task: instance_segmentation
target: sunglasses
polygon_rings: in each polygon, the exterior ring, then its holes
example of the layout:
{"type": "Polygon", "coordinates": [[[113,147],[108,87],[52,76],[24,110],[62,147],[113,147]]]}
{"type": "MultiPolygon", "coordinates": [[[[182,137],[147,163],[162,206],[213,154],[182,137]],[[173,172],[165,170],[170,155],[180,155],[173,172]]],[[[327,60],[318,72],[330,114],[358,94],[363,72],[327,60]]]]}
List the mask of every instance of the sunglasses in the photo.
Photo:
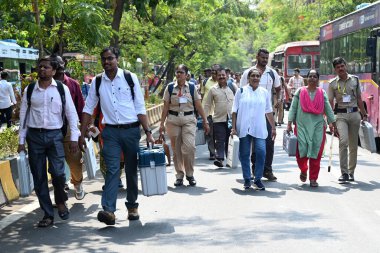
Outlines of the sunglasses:
{"type": "Polygon", "coordinates": [[[318,76],[316,75],[311,75],[307,78],[318,78],[318,76]]]}
{"type": "Polygon", "coordinates": [[[259,78],[261,76],[257,74],[251,74],[250,77],[254,77],[259,78]]]}

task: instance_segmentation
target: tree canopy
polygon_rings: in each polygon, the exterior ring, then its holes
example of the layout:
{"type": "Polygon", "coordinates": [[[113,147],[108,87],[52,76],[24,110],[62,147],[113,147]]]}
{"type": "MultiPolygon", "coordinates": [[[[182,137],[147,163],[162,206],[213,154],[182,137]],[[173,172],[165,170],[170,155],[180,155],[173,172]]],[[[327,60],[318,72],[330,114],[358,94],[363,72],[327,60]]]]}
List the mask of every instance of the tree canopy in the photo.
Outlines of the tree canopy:
{"type": "Polygon", "coordinates": [[[124,56],[123,60],[133,67],[137,58],[141,58],[147,72],[153,63],[169,66],[168,72],[173,73],[174,64],[185,63],[193,72],[200,73],[204,69],[214,63],[219,63],[236,71],[248,66],[258,48],[265,47],[271,51],[280,44],[293,41],[318,39],[320,25],[353,11],[360,0],[250,0],[194,0],[190,1],[180,0],[57,0],[0,0],[0,39],[16,39],[21,46],[30,46],[40,49],[40,54],[62,53],[73,51],[89,55],[97,55],[101,48],[111,45],[120,47],[124,56]]]}

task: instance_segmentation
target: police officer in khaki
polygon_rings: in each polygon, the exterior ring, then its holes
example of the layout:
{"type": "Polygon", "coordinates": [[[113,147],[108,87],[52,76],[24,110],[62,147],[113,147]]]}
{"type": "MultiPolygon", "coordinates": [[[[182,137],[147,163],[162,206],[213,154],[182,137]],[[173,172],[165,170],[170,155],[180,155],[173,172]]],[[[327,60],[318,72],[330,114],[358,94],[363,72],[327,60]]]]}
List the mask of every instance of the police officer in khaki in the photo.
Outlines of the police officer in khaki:
{"type": "Polygon", "coordinates": [[[339,135],[339,152],[340,166],[342,175],[339,179],[340,182],[345,183],[348,181],[354,181],[354,176],[357,160],[358,136],[358,132],[360,127],[360,123],[362,119],[358,109],[360,109],[360,111],[363,116],[363,121],[367,121],[367,114],[361,98],[361,92],[358,77],[348,74],[347,71],[346,61],[342,57],[338,57],[333,60],[333,66],[337,75],[338,76],[330,81],[328,93],[329,101],[336,114],[336,123],[339,135]]]}
{"type": "Polygon", "coordinates": [[[200,100],[200,96],[194,86],[194,103],[190,89],[190,85],[186,80],[188,69],[185,65],[181,64],[176,69],[176,81],[168,85],[164,93],[164,107],[161,118],[161,123],[159,131],[161,136],[166,129],[170,139],[173,152],[173,159],[176,172],[176,180],[174,184],[176,186],[183,186],[183,179],[185,174],[190,186],[196,186],[196,181],[193,175],[194,171],[195,149],[195,143],[196,121],[194,106],[203,120],[203,126],[207,134],[209,131],[209,126],[200,100]]]}

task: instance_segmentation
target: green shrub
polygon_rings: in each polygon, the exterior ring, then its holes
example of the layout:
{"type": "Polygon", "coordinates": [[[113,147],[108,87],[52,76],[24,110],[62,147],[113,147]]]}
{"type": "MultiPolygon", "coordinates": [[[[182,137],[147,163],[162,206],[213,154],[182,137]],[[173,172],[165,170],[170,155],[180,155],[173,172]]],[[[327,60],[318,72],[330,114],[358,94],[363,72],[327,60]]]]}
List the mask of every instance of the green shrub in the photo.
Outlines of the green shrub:
{"type": "Polygon", "coordinates": [[[7,128],[0,132],[0,159],[3,159],[16,154],[17,153],[18,143],[18,131],[15,130],[11,128],[7,128]]]}

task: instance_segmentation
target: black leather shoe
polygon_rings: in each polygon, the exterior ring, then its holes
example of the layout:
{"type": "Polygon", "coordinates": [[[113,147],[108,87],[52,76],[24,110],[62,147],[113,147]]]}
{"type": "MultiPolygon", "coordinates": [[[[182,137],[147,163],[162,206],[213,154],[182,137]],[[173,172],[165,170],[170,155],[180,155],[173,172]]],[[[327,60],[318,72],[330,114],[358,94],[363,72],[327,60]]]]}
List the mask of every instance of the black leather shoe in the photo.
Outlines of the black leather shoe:
{"type": "Polygon", "coordinates": [[[196,181],[194,177],[193,176],[191,177],[187,177],[186,175],[186,179],[188,180],[190,186],[195,186],[196,185],[196,181]]]}
{"type": "Polygon", "coordinates": [[[263,177],[267,179],[269,180],[267,181],[275,181],[277,180],[277,176],[276,178],[272,172],[267,172],[263,174],[263,177]]]}
{"type": "Polygon", "coordinates": [[[221,168],[222,166],[223,168],[223,161],[218,159],[214,161],[214,165],[221,168]]]}
{"type": "Polygon", "coordinates": [[[176,179],[175,184],[174,182],[174,186],[178,187],[176,186],[182,186],[183,184],[183,179],[176,179]]]}
{"type": "Polygon", "coordinates": [[[349,175],[345,173],[346,174],[342,174],[341,177],[339,177],[338,181],[341,182],[345,182],[349,181],[349,175]]]}
{"type": "Polygon", "coordinates": [[[353,174],[349,174],[349,181],[352,181],[350,182],[355,181],[354,176],[353,174]]]}

